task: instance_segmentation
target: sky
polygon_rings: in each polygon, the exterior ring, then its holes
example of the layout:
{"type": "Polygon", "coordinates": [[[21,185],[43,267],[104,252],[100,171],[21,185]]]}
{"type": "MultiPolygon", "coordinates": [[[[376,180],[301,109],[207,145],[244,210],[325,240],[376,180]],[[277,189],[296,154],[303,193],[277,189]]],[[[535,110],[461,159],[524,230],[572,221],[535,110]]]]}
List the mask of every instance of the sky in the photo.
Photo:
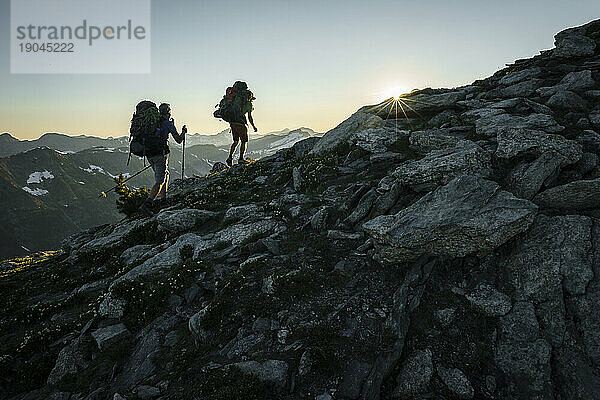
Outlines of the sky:
{"type": "Polygon", "coordinates": [[[600,2],[596,0],[566,2],[562,0],[449,1],[359,0],[264,0],[244,1],[184,0],[152,1],[151,32],[151,74],[83,74],[51,75],[10,74],[10,0],[0,0],[0,132],[7,132],[20,139],[34,139],[47,132],[59,132],[71,135],[83,134],[103,137],[128,135],[130,119],[136,103],[145,98],[171,104],[178,128],[185,122],[191,133],[213,134],[228,128],[225,123],[214,118],[212,113],[227,87],[237,80],[247,81],[256,98],[253,115],[260,132],[305,126],[323,132],[334,127],[363,105],[372,104],[415,88],[461,86],[490,75],[516,59],[534,56],[541,50],[553,48],[553,35],[567,27],[579,25],[600,17],[600,2]]]}

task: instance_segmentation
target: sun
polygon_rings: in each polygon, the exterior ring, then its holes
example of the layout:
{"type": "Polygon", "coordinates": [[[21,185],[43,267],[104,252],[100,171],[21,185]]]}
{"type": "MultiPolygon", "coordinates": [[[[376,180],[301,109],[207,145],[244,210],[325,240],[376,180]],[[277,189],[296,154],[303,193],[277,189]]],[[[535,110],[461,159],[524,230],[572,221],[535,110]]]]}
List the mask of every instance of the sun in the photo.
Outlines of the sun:
{"type": "Polygon", "coordinates": [[[411,90],[406,86],[402,85],[394,85],[386,88],[378,92],[377,93],[378,100],[381,101],[387,100],[391,98],[396,99],[400,97],[405,94],[410,93],[411,90]]]}

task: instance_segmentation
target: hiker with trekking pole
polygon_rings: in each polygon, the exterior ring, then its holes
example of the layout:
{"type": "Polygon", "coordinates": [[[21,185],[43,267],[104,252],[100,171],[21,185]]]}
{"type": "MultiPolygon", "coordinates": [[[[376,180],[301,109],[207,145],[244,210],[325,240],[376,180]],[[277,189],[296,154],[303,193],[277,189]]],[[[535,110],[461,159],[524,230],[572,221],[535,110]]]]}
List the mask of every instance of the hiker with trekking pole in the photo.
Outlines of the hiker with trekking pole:
{"type": "MultiPolygon", "coordinates": [[[[169,178],[168,165],[170,151],[168,143],[169,133],[178,144],[184,143],[187,126],[183,125],[181,135],[177,131],[174,120],[171,116],[171,106],[167,103],[162,103],[157,110],[155,102],[143,101],[136,106],[136,111],[132,119],[130,132],[131,134],[130,153],[146,158],[154,172],[155,182],[151,189],[148,197],[138,209],[147,216],[153,216],[152,208],[154,200],[159,194],[161,204],[166,198],[169,178]]],[[[182,179],[184,172],[184,165],[182,160],[182,179]]]]}

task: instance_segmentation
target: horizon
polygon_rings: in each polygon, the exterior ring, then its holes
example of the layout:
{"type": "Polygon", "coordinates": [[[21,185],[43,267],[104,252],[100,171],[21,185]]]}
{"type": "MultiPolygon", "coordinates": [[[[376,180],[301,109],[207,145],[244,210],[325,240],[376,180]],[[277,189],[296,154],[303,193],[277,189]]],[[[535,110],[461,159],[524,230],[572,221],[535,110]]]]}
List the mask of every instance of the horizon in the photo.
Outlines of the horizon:
{"type": "MultiPolygon", "coordinates": [[[[227,16],[217,5],[180,0],[168,3],[152,1],[152,73],[136,75],[116,74],[23,75],[10,73],[7,40],[0,42],[0,78],[3,88],[0,104],[0,130],[20,140],[33,140],[48,132],[58,132],[70,136],[117,137],[128,136],[131,113],[141,98],[170,102],[178,130],[185,123],[192,133],[221,132],[228,126],[212,116],[213,107],[222,98],[225,88],[238,79],[246,80],[257,97],[253,114],[260,133],[281,130],[283,126],[308,126],[318,132],[328,132],[365,104],[373,104],[416,88],[459,87],[488,76],[517,59],[536,55],[541,50],[553,48],[553,36],[562,29],[587,23],[600,13],[598,2],[586,1],[565,10],[558,1],[513,2],[498,4],[480,4],[471,0],[451,5],[437,0],[425,5],[384,0],[367,4],[353,0],[342,6],[311,1],[300,4],[289,2],[235,3],[227,16]],[[232,36],[244,38],[233,53],[217,42],[225,20],[232,36]]],[[[9,37],[10,0],[0,0],[0,13],[5,17],[0,29],[1,36],[9,37]]]]}
{"type": "MultiPolygon", "coordinates": [[[[121,136],[99,136],[83,134],[68,134],[60,132],[46,132],[35,138],[27,139],[21,139],[16,137],[9,132],[1,132],[0,136],[4,135],[8,135],[20,141],[36,141],[47,135],[57,135],[66,136],[72,138],[81,137],[103,139],[114,139],[129,138],[129,134],[121,136]]],[[[252,140],[254,136],[265,136],[286,131],[291,132],[302,129],[310,129],[314,133],[318,135],[322,135],[326,132],[319,132],[307,126],[302,126],[295,128],[289,128],[287,127],[263,133],[259,132],[255,133],[248,138],[252,140]]],[[[231,129],[228,127],[216,133],[202,133],[198,132],[190,133],[188,131],[188,136],[194,136],[198,135],[203,136],[214,136],[225,133],[231,129]]]]}

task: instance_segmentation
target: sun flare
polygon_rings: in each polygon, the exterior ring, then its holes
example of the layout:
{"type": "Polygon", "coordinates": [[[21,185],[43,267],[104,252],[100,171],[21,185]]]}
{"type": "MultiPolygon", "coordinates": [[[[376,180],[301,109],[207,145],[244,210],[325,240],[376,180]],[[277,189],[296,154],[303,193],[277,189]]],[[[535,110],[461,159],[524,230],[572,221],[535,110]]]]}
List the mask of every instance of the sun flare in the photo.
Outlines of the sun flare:
{"type": "Polygon", "coordinates": [[[395,85],[387,88],[377,93],[378,100],[383,101],[392,98],[397,100],[399,98],[403,95],[410,93],[411,90],[406,86],[399,85],[395,85]]]}

